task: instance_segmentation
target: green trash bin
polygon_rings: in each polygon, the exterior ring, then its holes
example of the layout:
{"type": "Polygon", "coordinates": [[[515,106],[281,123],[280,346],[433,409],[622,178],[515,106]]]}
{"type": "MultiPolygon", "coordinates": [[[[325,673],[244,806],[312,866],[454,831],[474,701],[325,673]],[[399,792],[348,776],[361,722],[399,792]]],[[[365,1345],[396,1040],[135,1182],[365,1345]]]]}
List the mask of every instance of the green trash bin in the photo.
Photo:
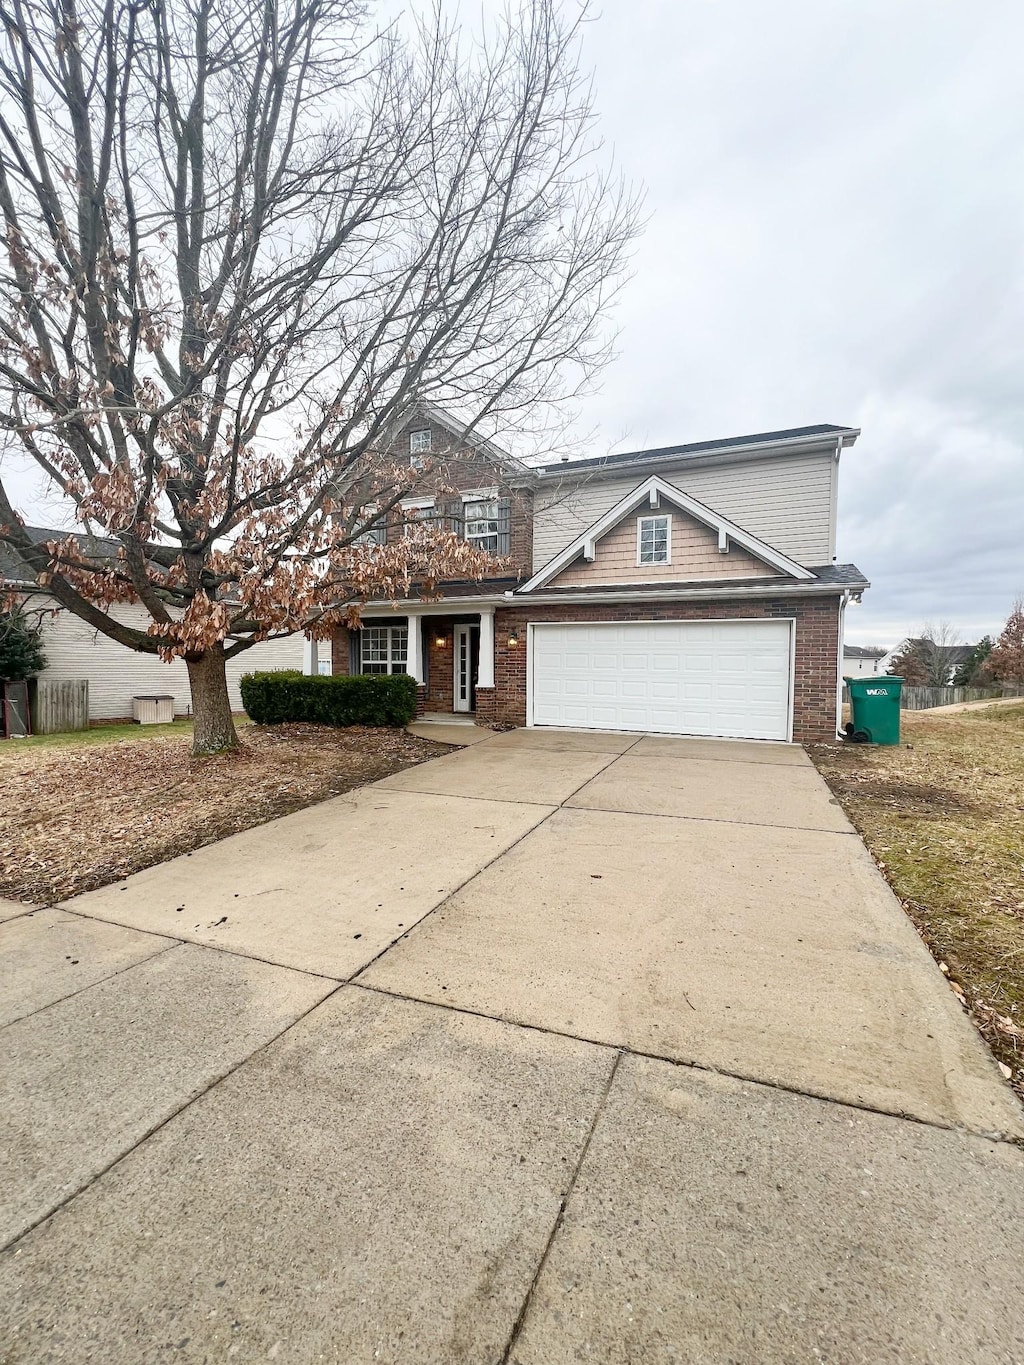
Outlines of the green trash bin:
{"type": "Polygon", "coordinates": [[[904,678],[886,675],[873,677],[843,678],[848,687],[852,709],[852,722],[845,727],[848,738],[856,742],[884,745],[898,745],[900,741],[900,701],[904,678]]]}

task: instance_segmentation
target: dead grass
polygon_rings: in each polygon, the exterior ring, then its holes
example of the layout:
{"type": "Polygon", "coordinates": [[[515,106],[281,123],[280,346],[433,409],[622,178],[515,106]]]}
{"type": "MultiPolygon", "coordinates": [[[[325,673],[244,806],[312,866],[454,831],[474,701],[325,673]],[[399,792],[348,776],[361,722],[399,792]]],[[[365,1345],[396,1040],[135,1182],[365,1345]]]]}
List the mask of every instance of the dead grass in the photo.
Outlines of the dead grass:
{"type": "Polygon", "coordinates": [[[403,730],[360,728],[336,730],[307,724],[275,727],[245,727],[239,752],[192,761],[190,727],[175,726],[173,733],[141,737],[137,728],[127,736],[85,743],[72,736],[62,745],[49,736],[46,744],[28,748],[13,742],[0,746],[0,895],[41,904],[108,884],[138,870],[449,751],[449,746],[411,736],[403,730]]]}
{"type": "Polygon", "coordinates": [[[1011,1071],[1014,1088],[1024,1097],[1024,704],[941,715],[918,712],[903,713],[903,744],[896,748],[813,746],[812,758],[860,833],[961,1000],[1003,1066],[1011,1071]]]}

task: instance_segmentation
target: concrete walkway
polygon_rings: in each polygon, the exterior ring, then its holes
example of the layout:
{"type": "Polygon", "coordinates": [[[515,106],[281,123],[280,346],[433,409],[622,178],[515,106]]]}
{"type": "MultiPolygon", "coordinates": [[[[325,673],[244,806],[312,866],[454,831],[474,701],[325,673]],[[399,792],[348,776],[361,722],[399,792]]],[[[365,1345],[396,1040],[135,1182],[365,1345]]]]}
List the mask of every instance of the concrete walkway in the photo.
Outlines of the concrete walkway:
{"type": "Polygon", "coordinates": [[[3,1075],[0,1097],[1,1361],[243,1361],[557,1365],[581,1362],[1024,1362],[1019,1270],[1024,1250],[1024,1123],[1010,1091],[852,829],[799,748],[594,733],[519,731],[495,736],[364,789],[223,841],[56,908],[1,907],[3,1075]]]}

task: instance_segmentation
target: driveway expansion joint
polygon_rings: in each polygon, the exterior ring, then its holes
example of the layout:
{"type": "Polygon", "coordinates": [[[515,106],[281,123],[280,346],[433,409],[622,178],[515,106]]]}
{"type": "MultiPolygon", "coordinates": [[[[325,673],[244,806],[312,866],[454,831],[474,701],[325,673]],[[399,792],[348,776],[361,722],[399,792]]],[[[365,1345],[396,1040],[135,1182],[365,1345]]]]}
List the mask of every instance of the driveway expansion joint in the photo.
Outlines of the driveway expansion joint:
{"type": "Polygon", "coordinates": [[[707,1063],[694,1058],[684,1058],[633,1047],[627,1044],[574,1033],[548,1025],[527,1022],[467,1006],[401,992],[367,982],[353,979],[344,984],[410,1004],[426,1006],[488,1020],[527,1031],[535,1032],[616,1052],[624,1056],[667,1064],[677,1068],[691,1070],[757,1086],[821,1103],[906,1122],[926,1128],[955,1133],[1024,1150],[1024,1139],[1009,1133],[919,1116],[905,1110],[886,1108],[863,1101],[835,1096],[821,1091],[707,1063]]]}
{"type": "Polygon", "coordinates": [[[511,1331],[506,1347],[500,1359],[500,1365],[509,1365],[510,1358],[523,1329],[538,1282],[550,1255],[551,1250],[565,1219],[566,1211],[589,1151],[596,1130],[604,1111],[624,1053],[620,1049],[616,1053],[586,1137],[566,1188],[560,1199],[558,1209],[549,1235],[511,1331]]]}
{"type": "MultiPolygon", "coordinates": [[[[180,1115],[248,1063],[263,1053],[292,1029],[338,993],[346,983],[340,982],[330,991],[296,1016],[287,1025],[239,1060],[208,1081],[130,1143],[100,1169],[91,1174],[81,1185],[71,1191],[43,1214],[29,1223],[5,1243],[0,1243],[0,1254],[4,1254],[16,1247],[37,1228],[49,1221],[180,1115]]],[[[203,946],[192,944],[187,946],[198,947],[203,946]]]]}
{"type": "MultiPolygon", "coordinates": [[[[185,941],[168,936],[174,940],[156,949],[145,957],[132,961],[100,978],[91,981],[25,1013],[0,1024],[0,1030],[5,1029],[24,1022],[58,1006],[143,965],[151,963],[154,959],[185,945],[185,941]]],[[[79,916],[79,918],[90,918],[90,922],[106,923],[106,921],[92,920],[91,917],[79,916]]]]}

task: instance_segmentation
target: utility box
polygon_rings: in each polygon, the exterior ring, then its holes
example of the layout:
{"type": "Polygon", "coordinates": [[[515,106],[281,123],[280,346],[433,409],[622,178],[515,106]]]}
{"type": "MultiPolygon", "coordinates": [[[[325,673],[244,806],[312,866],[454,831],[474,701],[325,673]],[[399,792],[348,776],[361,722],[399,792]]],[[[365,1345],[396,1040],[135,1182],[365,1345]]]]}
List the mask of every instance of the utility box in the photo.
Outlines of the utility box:
{"type": "Polygon", "coordinates": [[[855,742],[897,746],[900,741],[900,715],[901,693],[904,680],[900,677],[885,675],[843,679],[848,685],[852,711],[852,723],[847,726],[847,735],[855,742]]]}
{"type": "Polygon", "coordinates": [[[174,720],[174,696],[167,694],[133,696],[133,717],[136,722],[143,725],[152,724],[171,724],[174,720]]]}

